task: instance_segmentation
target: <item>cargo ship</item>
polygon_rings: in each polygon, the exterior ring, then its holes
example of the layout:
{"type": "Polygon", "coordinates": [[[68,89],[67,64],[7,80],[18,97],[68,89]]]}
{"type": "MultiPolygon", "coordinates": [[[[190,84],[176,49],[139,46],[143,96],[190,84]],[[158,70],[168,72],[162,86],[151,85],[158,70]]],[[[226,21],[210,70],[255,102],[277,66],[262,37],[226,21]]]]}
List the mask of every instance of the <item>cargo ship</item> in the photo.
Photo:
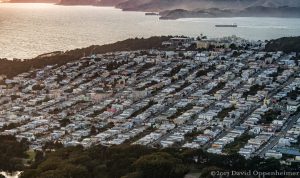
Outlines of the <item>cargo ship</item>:
{"type": "Polygon", "coordinates": [[[226,24],[228,25],[224,24],[219,24],[221,25],[215,25],[215,27],[237,27],[237,24],[230,24],[232,25],[228,24],[230,25],[226,24]]]}
{"type": "Polygon", "coordinates": [[[152,12],[149,12],[145,13],[145,15],[150,16],[158,16],[160,14],[158,13],[152,12]]]}

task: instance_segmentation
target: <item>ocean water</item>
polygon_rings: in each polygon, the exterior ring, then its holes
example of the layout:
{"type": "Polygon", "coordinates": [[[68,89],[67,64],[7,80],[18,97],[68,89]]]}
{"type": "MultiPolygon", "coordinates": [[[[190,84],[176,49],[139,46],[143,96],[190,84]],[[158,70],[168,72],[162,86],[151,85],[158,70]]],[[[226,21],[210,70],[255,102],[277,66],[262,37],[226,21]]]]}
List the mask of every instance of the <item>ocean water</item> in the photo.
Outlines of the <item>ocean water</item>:
{"type": "Polygon", "coordinates": [[[110,7],[72,6],[60,6],[52,4],[16,4],[0,3],[0,58],[19,58],[21,59],[34,57],[40,54],[59,50],[63,51],[78,48],[86,47],[92,45],[100,45],[136,37],[148,37],[156,35],[180,35],[197,36],[202,33],[210,37],[218,37],[236,35],[251,40],[261,40],[272,39],[287,36],[295,36],[300,35],[300,18],[204,18],[169,20],[159,20],[158,16],[145,16],[143,12],[124,12],[121,10],[110,7]],[[216,28],[215,24],[232,24],[237,23],[238,28],[216,28]]]}

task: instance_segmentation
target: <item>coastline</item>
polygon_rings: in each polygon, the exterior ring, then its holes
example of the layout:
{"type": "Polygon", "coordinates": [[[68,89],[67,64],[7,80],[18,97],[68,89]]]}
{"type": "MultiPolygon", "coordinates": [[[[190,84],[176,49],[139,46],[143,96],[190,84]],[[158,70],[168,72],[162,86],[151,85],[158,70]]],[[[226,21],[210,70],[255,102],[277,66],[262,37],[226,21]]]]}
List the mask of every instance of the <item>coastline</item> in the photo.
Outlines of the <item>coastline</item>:
{"type": "Polygon", "coordinates": [[[162,41],[167,41],[172,36],[154,36],[149,38],[143,39],[145,38],[132,38],[117,42],[109,44],[99,45],[93,45],[88,47],[75,49],[66,51],[56,51],[48,53],[41,54],[34,58],[21,60],[19,59],[14,60],[2,59],[0,56],[0,76],[3,75],[8,76],[6,77],[11,78],[21,73],[27,72],[34,68],[42,68],[48,65],[55,65],[60,66],[72,61],[78,60],[83,57],[87,55],[91,55],[95,53],[100,54],[110,52],[122,51],[131,50],[143,50],[155,48],[161,48],[162,41]]]}
{"type": "MultiPolygon", "coordinates": [[[[145,50],[154,48],[159,49],[163,48],[162,42],[169,40],[173,36],[155,36],[148,38],[132,38],[117,42],[109,44],[101,45],[93,45],[88,47],[75,49],[66,51],[56,51],[48,53],[41,54],[34,58],[19,60],[21,59],[12,60],[4,59],[0,57],[0,76],[3,75],[7,76],[7,78],[11,78],[21,73],[28,72],[32,69],[42,68],[48,65],[55,65],[58,67],[72,61],[78,60],[83,57],[87,55],[97,54],[101,54],[109,52],[123,51],[136,50],[145,50]]],[[[300,44],[300,36],[295,36],[293,37],[285,37],[271,40],[267,43],[266,47],[266,51],[273,51],[296,52],[300,52],[300,46],[294,44],[300,44]]]]}

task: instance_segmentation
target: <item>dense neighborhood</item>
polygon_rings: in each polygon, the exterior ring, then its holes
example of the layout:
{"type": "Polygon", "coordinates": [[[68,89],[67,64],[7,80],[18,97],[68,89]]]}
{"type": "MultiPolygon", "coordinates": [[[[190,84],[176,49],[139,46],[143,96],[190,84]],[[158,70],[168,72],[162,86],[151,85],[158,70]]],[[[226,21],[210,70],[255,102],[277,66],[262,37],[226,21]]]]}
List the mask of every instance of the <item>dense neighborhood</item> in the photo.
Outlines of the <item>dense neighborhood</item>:
{"type": "Polygon", "coordinates": [[[297,53],[271,52],[264,51],[264,41],[248,41],[234,36],[225,38],[211,39],[201,36],[196,39],[185,37],[175,37],[163,43],[164,50],[158,49],[131,51],[124,51],[102,54],[93,54],[62,66],[50,65],[41,69],[33,69],[28,72],[9,79],[4,76],[0,76],[3,83],[0,87],[0,134],[14,136],[20,141],[24,139],[29,140],[31,150],[45,150],[49,143],[60,143],[66,147],[80,145],[86,148],[96,145],[110,146],[123,144],[140,145],[162,148],[172,147],[181,148],[202,149],[210,153],[224,155],[238,153],[247,159],[256,156],[280,159],[282,164],[289,164],[300,161],[299,143],[300,129],[300,78],[299,57],[297,53]]]}

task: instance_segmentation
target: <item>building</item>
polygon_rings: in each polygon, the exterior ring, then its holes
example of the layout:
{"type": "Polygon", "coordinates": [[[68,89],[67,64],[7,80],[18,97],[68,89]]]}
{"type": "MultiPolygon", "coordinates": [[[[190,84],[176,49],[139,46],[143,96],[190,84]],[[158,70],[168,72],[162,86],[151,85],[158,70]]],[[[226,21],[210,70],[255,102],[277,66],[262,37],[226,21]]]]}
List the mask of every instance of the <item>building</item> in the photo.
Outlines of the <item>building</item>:
{"type": "Polygon", "coordinates": [[[269,150],[265,153],[265,157],[267,158],[271,158],[280,159],[282,158],[282,153],[280,153],[274,150],[269,150]]]}
{"type": "Polygon", "coordinates": [[[183,46],[190,45],[192,41],[192,39],[187,37],[173,37],[175,38],[171,38],[170,41],[171,42],[173,46],[183,46]]]}
{"type": "Polygon", "coordinates": [[[299,102],[295,101],[288,100],[287,105],[287,111],[292,113],[295,112],[296,112],[300,105],[299,102]]]}

